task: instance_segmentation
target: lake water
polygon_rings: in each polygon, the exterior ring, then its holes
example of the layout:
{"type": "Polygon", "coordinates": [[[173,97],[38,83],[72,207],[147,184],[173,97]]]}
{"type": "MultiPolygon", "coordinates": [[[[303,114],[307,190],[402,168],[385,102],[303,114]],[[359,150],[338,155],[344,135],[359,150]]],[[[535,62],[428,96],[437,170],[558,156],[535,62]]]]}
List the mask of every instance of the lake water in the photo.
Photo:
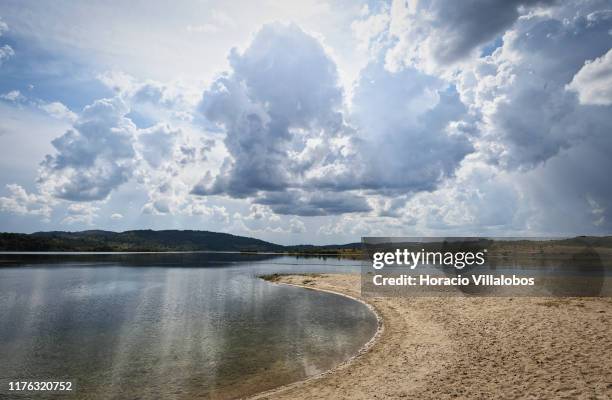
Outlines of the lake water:
{"type": "Polygon", "coordinates": [[[261,274],[295,272],[359,272],[359,261],[258,255],[193,253],[189,254],[21,255],[0,255],[0,398],[57,398],[55,394],[26,394],[21,397],[7,390],[8,380],[72,380],[76,391],[66,397],[83,399],[236,398],[302,379],[329,369],[355,354],[376,332],[376,318],[365,305],[341,296],[268,283],[256,277],[261,274]]]}

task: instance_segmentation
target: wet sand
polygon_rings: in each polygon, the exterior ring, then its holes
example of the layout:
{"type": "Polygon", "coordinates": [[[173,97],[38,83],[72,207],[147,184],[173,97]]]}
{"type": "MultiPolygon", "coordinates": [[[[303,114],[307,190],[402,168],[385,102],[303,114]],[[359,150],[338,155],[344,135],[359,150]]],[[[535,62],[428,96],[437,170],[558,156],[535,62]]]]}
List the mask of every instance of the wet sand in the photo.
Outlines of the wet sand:
{"type": "MultiPolygon", "coordinates": [[[[486,399],[493,398],[516,399],[612,399],[612,299],[580,298],[457,298],[369,298],[361,299],[375,308],[383,323],[383,328],[371,347],[350,361],[323,375],[257,395],[256,399],[486,399]]],[[[337,292],[360,299],[360,275],[333,275],[312,276],[294,275],[278,277],[278,282],[337,292]]]]}

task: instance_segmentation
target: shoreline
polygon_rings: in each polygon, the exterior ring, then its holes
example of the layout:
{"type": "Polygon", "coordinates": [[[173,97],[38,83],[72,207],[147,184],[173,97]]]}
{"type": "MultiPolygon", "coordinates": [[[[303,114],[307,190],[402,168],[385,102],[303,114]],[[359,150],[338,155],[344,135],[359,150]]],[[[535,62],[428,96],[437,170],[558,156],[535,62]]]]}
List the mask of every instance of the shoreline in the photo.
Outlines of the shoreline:
{"type": "Polygon", "coordinates": [[[493,298],[475,297],[439,298],[363,298],[360,294],[360,276],[356,274],[316,274],[312,275],[281,275],[273,277],[273,283],[286,284],[308,289],[326,291],[346,296],[370,305],[382,319],[383,329],[375,335],[376,339],[366,349],[330,370],[303,380],[252,395],[247,399],[329,399],[412,398],[425,399],[486,398],[612,398],[612,299],[608,298],[493,298]]]}
{"type": "Polygon", "coordinates": [[[281,277],[305,277],[312,278],[312,274],[293,274],[289,275],[274,275],[281,280],[272,280],[266,279],[266,275],[258,277],[272,284],[296,287],[302,289],[311,290],[328,293],[348,298],[364,305],[375,315],[377,322],[377,329],[373,336],[353,355],[347,359],[330,369],[304,379],[260,392],[254,394],[246,397],[243,399],[250,400],[264,399],[277,393],[280,393],[321,378],[340,370],[350,367],[351,363],[368,352],[375,345],[382,335],[385,329],[384,320],[375,306],[359,298],[346,293],[322,288],[312,287],[302,284],[283,282],[281,277]]]}

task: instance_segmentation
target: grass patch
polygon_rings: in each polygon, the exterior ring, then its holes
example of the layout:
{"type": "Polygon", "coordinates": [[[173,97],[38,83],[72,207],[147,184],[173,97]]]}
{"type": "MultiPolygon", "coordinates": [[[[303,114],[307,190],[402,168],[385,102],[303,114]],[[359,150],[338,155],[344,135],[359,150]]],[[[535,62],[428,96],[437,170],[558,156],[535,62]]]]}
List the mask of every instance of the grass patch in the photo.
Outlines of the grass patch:
{"type": "Polygon", "coordinates": [[[279,282],[282,276],[281,274],[274,273],[276,274],[273,274],[261,275],[260,278],[267,281],[272,282],[279,282]]]}
{"type": "Polygon", "coordinates": [[[301,276],[312,278],[321,278],[325,276],[323,274],[315,273],[310,273],[308,274],[301,274],[301,276]]]}
{"type": "Polygon", "coordinates": [[[306,278],[302,282],[302,284],[307,284],[314,283],[315,279],[324,277],[324,275],[319,273],[299,274],[283,274],[273,273],[275,274],[270,274],[258,276],[262,279],[271,282],[280,282],[284,276],[292,275],[295,276],[300,276],[306,278]]]}

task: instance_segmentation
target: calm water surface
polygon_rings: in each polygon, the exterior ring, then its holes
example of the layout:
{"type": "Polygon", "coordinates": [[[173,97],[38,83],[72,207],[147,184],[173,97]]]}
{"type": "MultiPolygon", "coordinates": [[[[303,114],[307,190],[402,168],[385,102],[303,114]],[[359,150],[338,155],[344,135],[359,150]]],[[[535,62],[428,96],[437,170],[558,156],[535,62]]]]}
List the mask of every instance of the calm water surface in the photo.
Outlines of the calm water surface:
{"type": "MultiPolygon", "coordinates": [[[[341,296],[273,284],[257,279],[257,275],[278,272],[359,272],[359,262],[347,260],[201,253],[197,254],[119,255],[0,255],[0,384],[0,398],[7,398],[6,385],[9,380],[74,380],[77,391],[67,397],[83,399],[127,398],[236,398],[304,378],[330,368],[351,356],[372,337],[376,329],[376,318],[364,305],[341,296]]],[[[8,398],[58,398],[42,394],[17,396],[13,392],[8,398]]]]}

